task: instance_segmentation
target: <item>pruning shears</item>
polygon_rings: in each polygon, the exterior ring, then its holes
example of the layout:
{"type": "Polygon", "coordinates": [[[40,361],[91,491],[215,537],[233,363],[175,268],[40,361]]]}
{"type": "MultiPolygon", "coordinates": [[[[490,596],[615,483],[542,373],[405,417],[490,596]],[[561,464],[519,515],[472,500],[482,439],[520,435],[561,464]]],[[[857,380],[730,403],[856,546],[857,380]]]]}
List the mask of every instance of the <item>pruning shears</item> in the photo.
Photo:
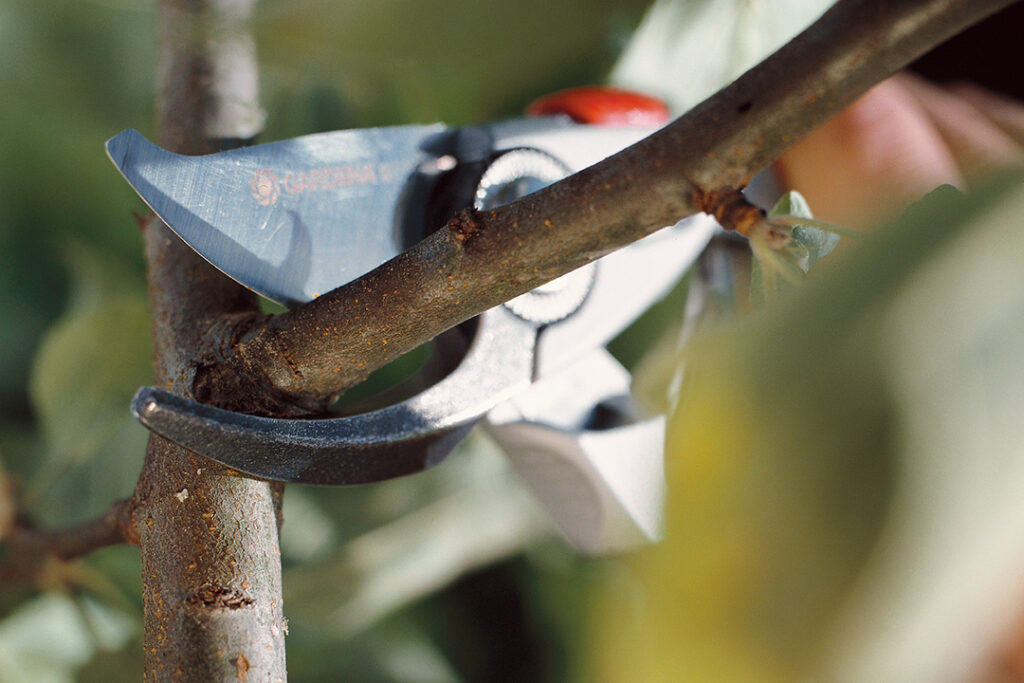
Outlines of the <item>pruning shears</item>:
{"type": "MultiPolygon", "coordinates": [[[[427,387],[407,397],[353,414],[300,421],[257,417],[214,408],[150,387],[139,389],[132,410],[145,427],[196,452],[241,471],[266,479],[326,485],[366,483],[420,471],[440,462],[481,420],[570,540],[582,550],[595,553],[622,549],[658,536],[663,485],[663,416],[643,418],[629,397],[630,375],[603,346],[670,290],[701,253],[718,226],[709,216],[694,216],[470,320],[438,338],[417,382],[427,387]]],[[[184,241],[220,270],[261,295],[290,307],[301,304],[372,270],[432,232],[463,207],[487,209],[512,201],[601,160],[649,134],[668,119],[663,106],[655,100],[613,89],[576,89],[535,102],[528,117],[462,128],[433,124],[330,132],[195,157],[175,155],[151,144],[135,131],[126,131],[107,142],[107,154],[139,195],[184,241]]]]}

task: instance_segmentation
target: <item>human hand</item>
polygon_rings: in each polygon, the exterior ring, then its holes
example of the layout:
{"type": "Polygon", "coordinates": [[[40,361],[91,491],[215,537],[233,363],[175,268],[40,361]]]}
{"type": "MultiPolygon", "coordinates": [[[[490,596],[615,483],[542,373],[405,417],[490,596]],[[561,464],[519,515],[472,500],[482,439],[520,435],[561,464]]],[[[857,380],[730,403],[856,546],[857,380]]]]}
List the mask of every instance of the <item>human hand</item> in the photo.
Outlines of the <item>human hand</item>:
{"type": "Polygon", "coordinates": [[[962,189],[995,171],[1024,163],[1024,105],[973,85],[937,86],[905,72],[884,81],[788,151],[775,166],[786,186],[805,195],[817,218],[855,228],[867,227],[906,206],[941,184],[948,183],[962,189]]]}

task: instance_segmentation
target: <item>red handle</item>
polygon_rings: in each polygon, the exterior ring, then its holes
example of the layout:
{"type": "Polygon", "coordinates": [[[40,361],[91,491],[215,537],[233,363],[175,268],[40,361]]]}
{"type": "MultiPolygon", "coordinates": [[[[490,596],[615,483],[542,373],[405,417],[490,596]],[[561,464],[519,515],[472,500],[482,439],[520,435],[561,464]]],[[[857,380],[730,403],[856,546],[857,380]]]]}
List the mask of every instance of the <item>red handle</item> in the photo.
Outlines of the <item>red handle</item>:
{"type": "Polygon", "coordinates": [[[540,98],[529,105],[525,112],[530,116],[548,116],[562,114],[567,115],[578,123],[632,126],[662,126],[670,120],[668,108],[662,101],[649,96],[608,86],[583,86],[562,91],[540,98]]]}

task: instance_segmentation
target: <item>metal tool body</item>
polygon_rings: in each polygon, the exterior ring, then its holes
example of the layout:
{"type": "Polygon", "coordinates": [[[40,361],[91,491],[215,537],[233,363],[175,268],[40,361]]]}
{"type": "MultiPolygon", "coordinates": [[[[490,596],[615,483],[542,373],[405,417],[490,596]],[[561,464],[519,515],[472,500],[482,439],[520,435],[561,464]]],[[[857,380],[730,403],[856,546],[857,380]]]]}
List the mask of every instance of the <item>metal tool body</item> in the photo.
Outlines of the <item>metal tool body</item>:
{"type": "Polygon", "coordinates": [[[480,176],[502,151],[525,149],[542,150],[563,164],[566,172],[579,170],[644,137],[652,130],[622,127],[581,126],[560,118],[514,120],[461,129],[449,129],[440,124],[363,129],[323,133],[196,157],[173,154],[154,145],[131,129],[106,142],[107,154],[139,195],[185,242],[226,274],[269,299],[291,306],[308,301],[375,268],[440,226],[454,211],[473,203],[480,176]]]}
{"type": "MultiPolygon", "coordinates": [[[[660,459],[663,419],[640,420],[628,409],[628,374],[601,348],[674,285],[699,255],[717,227],[711,218],[696,215],[484,314],[446,334],[457,339],[458,357],[445,359],[451,371],[415,396],[357,414],[308,420],[284,420],[244,415],[202,405],[150,387],[139,390],[132,409],[145,426],[184,446],[256,477],[319,484],[359,484],[411,473],[438,464],[476,422],[488,414],[488,427],[576,545],[593,552],[617,549],[656,534],[662,476],[660,459]]],[[[185,241],[226,274],[269,298],[291,305],[307,301],[368,271],[410,246],[468,204],[491,209],[598,161],[651,132],[647,129],[578,125],[560,118],[514,120],[458,130],[436,125],[328,133],[201,157],[184,157],[161,150],[130,130],[107,142],[109,156],[140,195],[185,241]]]]}

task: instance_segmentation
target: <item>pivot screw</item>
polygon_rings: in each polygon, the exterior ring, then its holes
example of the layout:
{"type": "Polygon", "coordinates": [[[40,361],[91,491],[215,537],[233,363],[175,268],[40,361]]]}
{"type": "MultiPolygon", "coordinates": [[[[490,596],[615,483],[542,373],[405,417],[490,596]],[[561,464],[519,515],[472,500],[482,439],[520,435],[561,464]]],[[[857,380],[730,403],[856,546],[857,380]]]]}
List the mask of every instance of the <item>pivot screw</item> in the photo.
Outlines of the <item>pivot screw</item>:
{"type": "MultiPolygon", "coordinates": [[[[481,177],[475,194],[474,207],[479,210],[492,209],[518,199],[566,177],[570,171],[564,164],[545,152],[531,148],[517,148],[503,153],[492,161],[481,177]]],[[[595,277],[595,264],[590,264],[556,279],[505,303],[506,308],[522,319],[538,324],[550,324],[563,319],[577,310],[584,302],[595,277]]]]}

